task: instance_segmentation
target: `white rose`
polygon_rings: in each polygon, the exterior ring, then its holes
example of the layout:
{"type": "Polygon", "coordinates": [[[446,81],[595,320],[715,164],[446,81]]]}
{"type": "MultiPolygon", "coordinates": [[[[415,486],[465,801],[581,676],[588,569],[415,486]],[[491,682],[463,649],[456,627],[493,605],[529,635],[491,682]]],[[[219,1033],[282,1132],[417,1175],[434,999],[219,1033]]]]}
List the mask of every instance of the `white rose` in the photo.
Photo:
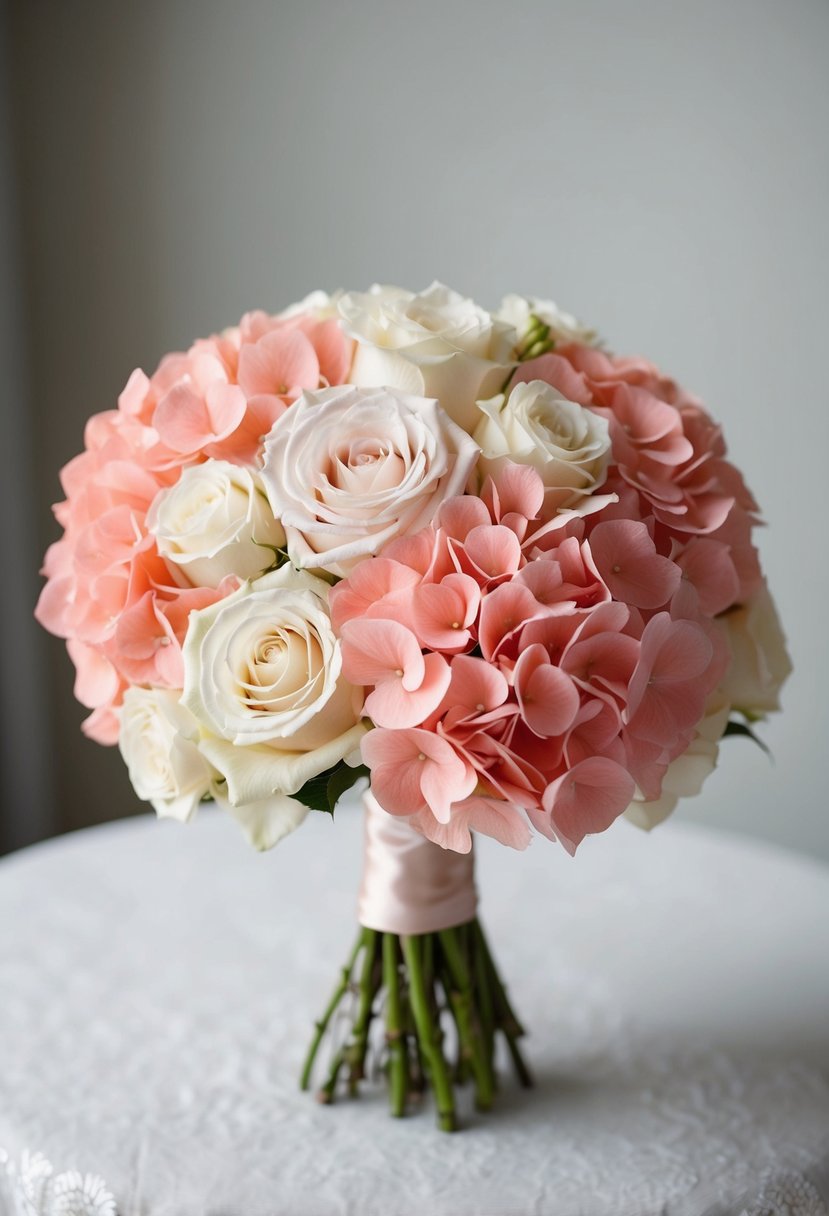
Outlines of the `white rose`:
{"type": "Polygon", "coordinates": [[[719,743],[727,725],[730,709],[729,703],[718,692],[713,694],[695,737],[685,752],[670,763],[663,779],[661,798],[648,801],[637,794],[624,816],[639,827],[649,831],[667,818],[672,812],[681,798],[695,796],[701,792],[704,782],[716,766],[719,753],[719,743]]]}
{"type": "Polygon", "coordinates": [[[340,387],[305,393],[276,423],[266,441],[261,478],[274,513],[280,517],[286,530],[288,551],[294,565],[346,575],[360,559],[373,554],[394,537],[426,527],[445,498],[462,493],[479,451],[473,440],[450,420],[435,400],[413,397],[395,389],[340,387]]]}
{"type": "Polygon", "coordinates": [[[240,826],[248,842],[259,851],[265,851],[273,847],[283,838],[301,825],[308,813],[308,808],[294,798],[282,795],[273,795],[268,798],[235,806],[228,801],[226,784],[222,781],[213,786],[212,795],[216,805],[230,814],[240,826]]]}
{"type": "Polygon", "coordinates": [[[120,714],[119,748],[128,768],[130,779],[139,798],[151,802],[158,815],[186,821],[191,818],[203,797],[210,793],[215,773],[198,748],[198,725],[180,702],[178,693],[170,690],[133,687],[125,692],[120,714]]]}
{"type": "Polygon", "coordinates": [[[775,605],[767,587],[763,586],[746,604],[733,608],[717,618],[718,625],[723,629],[733,657],[720,690],[733,707],[750,718],[756,718],[780,709],[779,692],[792,670],[785,639],[775,605]]]}
{"type": "Polygon", "coordinates": [[[342,679],[340,645],[332,630],[327,602],[328,584],[286,565],[216,603],[191,614],[183,650],[185,676],[182,700],[199,724],[201,750],[227,782],[227,799],[234,808],[298,792],[307,781],[341,761],[356,750],[365,728],[361,723],[362,695],[342,679]]]}
{"type": "Polygon", "coordinates": [[[392,386],[414,395],[437,398],[451,418],[467,431],[476,423],[475,400],[493,395],[502,387],[514,364],[513,351],[517,337],[511,325],[495,319],[472,301],[436,282],[419,294],[392,287],[373,286],[368,293],[347,293],[338,303],[344,331],[357,341],[350,381],[359,386],[392,386]]]}
{"type": "Polygon", "coordinates": [[[275,563],[275,550],[285,545],[285,535],[281,526],[275,519],[257,479],[248,469],[223,461],[210,459],[204,463],[184,469],[178,482],[155,497],[148,513],[148,530],[155,535],[158,549],[179,586],[217,587],[227,575],[235,575],[244,580],[256,578],[275,563]]]}
{"type": "Polygon", "coordinates": [[[596,413],[564,398],[548,384],[538,380],[517,384],[507,396],[502,395],[478,403],[478,409],[484,415],[474,432],[474,438],[481,447],[480,470],[493,472],[505,458],[535,468],[549,491],[553,492],[556,509],[572,507],[604,482],[611,451],[608,423],[596,413]]]}
{"type": "Polygon", "coordinates": [[[321,290],[315,290],[300,301],[293,303],[278,314],[282,318],[289,319],[301,315],[309,314],[319,321],[337,318],[339,314],[339,303],[343,293],[338,290],[333,295],[321,290]]]}
{"type": "Polygon", "coordinates": [[[548,328],[548,335],[554,345],[573,342],[591,346],[600,346],[600,341],[595,331],[582,324],[577,318],[562,310],[552,301],[509,295],[504,298],[498,311],[494,314],[497,319],[510,325],[516,330],[519,338],[519,347],[523,347],[532,327],[532,318],[537,318],[540,323],[548,328]]]}

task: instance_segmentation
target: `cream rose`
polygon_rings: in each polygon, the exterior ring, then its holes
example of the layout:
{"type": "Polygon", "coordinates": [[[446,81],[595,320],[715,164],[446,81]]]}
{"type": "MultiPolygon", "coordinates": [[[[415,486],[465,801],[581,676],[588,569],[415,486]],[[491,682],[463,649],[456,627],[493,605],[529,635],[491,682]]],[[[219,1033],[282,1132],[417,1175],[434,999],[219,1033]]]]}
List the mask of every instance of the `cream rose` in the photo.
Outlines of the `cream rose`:
{"type": "Polygon", "coordinates": [[[297,793],[308,780],[353,754],[365,729],[361,722],[362,695],[342,679],[340,647],[332,629],[327,604],[328,584],[286,565],[216,603],[191,614],[183,650],[185,675],[182,701],[199,724],[199,748],[226,781],[228,802],[239,809],[259,801],[297,793]]]}
{"type": "Polygon", "coordinates": [[[308,294],[305,298],[290,305],[278,314],[282,318],[290,319],[299,316],[311,316],[317,320],[325,320],[339,318],[339,303],[343,294],[341,290],[331,294],[321,290],[315,290],[308,294]]]}
{"type": "Polygon", "coordinates": [[[261,477],[273,511],[285,526],[289,556],[295,565],[345,576],[360,559],[373,554],[395,537],[427,526],[445,498],[462,493],[479,451],[472,439],[449,419],[435,400],[414,397],[394,389],[343,386],[304,394],[275,424],[266,442],[261,477]]]}
{"type": "Polygon", "coordinates": [[[178,482],[155,497],[148,514],[148,530],[155,535],[158,549],[179,586],[217,587],[227,575],[235,575],[244,580],[256,578],[275,563],[276,551],[285,544],[285,533],[275,518],[257,478],[246,468],[223,461],[212,460],[184,469],[178,482]]]}
{"type": "Polygon", "coordinates": [[[517,384],[509,394],[477,403],[483,417],[474,431],[474,437],[481,449],[480,467],[482,471],[491,471],[506,458],[536,468],[549,492],[553,492],[557,510],[572,507],[604,482],[611,449],[608,425],[605,419],[576,403],[569,401],[543,381],[517,384]]]}
{"type": "Polygon", "coordinates": [[[392,386],[417,396],[437,398],[451,419],[468,431],[476,420],[475,400],[493,395],[503,385],[514,363],[513,353],[517,337],[512,325],[494,318],[475,303],[437,282],[418,294],[394,287],[374,286],[366,293],[348,293],[338,302],[344,331],[357,341],[350,381],[359,386],[392,386]]]}
{"type": "Polygon", "coordinates": [[[750,718],[756,718],[780,709],[779,693],[792,668],[776,607],[768,590],[765,586],[745,604],[732,609],[717,618],[718,625],[723,629],[733,658],[720,689],[733,707],[750,718]]]}
{"type": "Polygon", "coordinates": [[[259,851],[268,850],[301,825],[308,813],[308,808],[294,798],[283,795],[272,795],[268,798],[235,806],[228,800],[226,783],[220,780],[212,789],[212,797],[217,806],[231,815],[238,824],[249,843],[259,851]]]}
{"type": "Polygon", "coordinates": [[[216,774],[198,748],[198,725],[180,702],[178,693],[170,690],[132,687],[125,692],[120,715],[119,748],[128,768],[130,779],[139,798],[151,802],[158,815],[186,821],[192,817],[202,799],[209,794],[216,774]]]}
{"type": "Polygon", "coordinates": [[[601,345],[597,332],[589,328],[572,315],[562,310],[552,301],[509,295],[503,299],[500,307],[494,315],[496,319],[513,327],[518,334],[519,348],[525,357],[527,352],[527,340],[531,344],[533,335],[538,336],[538,326],[533,324],[533,317],[548,330],[546,336],[552,341],[552,346],[573,342],[591,346],[601,345]]]}

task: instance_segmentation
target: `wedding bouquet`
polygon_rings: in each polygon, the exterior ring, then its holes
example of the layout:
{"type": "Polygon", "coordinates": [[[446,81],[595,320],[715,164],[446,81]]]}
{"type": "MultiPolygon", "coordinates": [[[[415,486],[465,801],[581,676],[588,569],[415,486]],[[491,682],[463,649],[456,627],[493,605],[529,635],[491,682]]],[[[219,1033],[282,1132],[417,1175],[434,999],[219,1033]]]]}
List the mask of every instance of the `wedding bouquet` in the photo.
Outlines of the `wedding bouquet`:
{"type": "Polygon", "coordinates": [[[54,509],[65,534],[48,550],[37,617],[67,642],[89,738],[120,747],[136,792],[160,814],[188,821],[206,799],[227,810],[258,849],[267,849],[366,776],[366,854],[356,947],[313,1041],[302,1079],[310,1084],[318,1048],[342,999],[356,993],[349,1032],[334,1050],[319,1094],[331,1101],[344,1076],[352,1092],[365,1073],[373,1023],[386,1023],[378,1052],[396,1114],[428,1083],[434,1088],[441,1127],[455,1126],[454,1083],[470,1078],[482,1109],[493,1100],[496,1037],[502,1033],[522,1081],[530,1080],[517,1043],[521,1032],[476,916],[472,831],[523,850],[536,832],[569,851],[622,816],[649,829],[703,783],[725,733],[751,733],[754,721],[774,709],[790,664],[752,538],[759,510],[738,469],[727,460],[721,430],[697,400],[643,359],[615,357],[587,329],[549,302],[509,296],[494,315],[437,283],[420,294],[377,285],[366,293],[314,294],[278,315],[248,312],[237,326],[164,358],[152,376],[133,371],[114,409],[89,419],[83,452],[61,472],[65,500],[54,509]]]}

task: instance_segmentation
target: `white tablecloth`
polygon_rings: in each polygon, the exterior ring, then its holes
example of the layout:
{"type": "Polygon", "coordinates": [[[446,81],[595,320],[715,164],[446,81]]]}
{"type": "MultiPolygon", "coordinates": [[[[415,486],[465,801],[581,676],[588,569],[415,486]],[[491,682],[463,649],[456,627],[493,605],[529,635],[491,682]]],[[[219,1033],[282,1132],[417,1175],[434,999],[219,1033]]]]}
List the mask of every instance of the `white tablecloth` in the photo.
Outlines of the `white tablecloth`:
{"type": "Polygon", "coordinates": [[[333,822],[319,814],[268,856],[250,852],[230,820],[208,811],[190,828],[145,817],[74,834],[0,861],[0,1143],[14,1169],[25,1150],[42,1152],[58,1173],[71,1167],[103,1176],[123,1216],[644,1216],[821,1215],[829,1203],[829,870],[778,850],[672,823],[647,836],[624,824],[584,844],[575,861],[540,839],[523,856],[482,841],[478,868],[484,921],[517,1006],[531,1032],[525,1048],[538,1082],[533,1092],[520,1091],[506,1072],[495,1112],[478,1116],[464,1103],[466,1130],[451,1137],[436,1131],[430,1111],[392,1122],[381,1089],[327,1109],[297,1090],[297,1076],[313,1018],[319,1014],[352,938],[360,858],[359,814],[348,807],[333,822]]]}

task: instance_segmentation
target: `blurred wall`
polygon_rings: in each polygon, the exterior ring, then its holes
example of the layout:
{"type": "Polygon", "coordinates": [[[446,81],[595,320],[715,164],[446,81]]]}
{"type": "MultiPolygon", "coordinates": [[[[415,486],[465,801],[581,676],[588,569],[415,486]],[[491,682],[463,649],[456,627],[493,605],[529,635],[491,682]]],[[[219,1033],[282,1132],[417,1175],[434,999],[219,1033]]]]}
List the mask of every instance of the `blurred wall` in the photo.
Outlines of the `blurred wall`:
{"type": "MultiPolygon", "coordinates": [[[[233,321],[253,305],[276,309],[315,287],[364,286],[376,279],[423,287],[435,276],[493,306],[508,289],[550,296],[596,325],[616,350],[646,353],[703,396],[719,419],[771,525],[762,538],[764,560],[790,637],[797,672],[785,692],[786,712],[763,732],[777,758],[772,766],[742,739],[726,743],[720,772],[680,815],[762,835],[829,858],[823,754],[829,669],[823,615],[828,585],[821,504],[829,439],[823,370],[826,328],[829,77],[829,7],[824,0],[711,0],[675,6],[653,0],[540,2],[300,3],[23,0],[8,10],[15,175],[36,470],[25,506],[35,519],[38,550],[58,534],[47,507],[58,495],[57,468],[79,449],[86,415],[111,406],[134,365],[151,369],[162,353],[233,321]]],[[[62,644],[39,638],[45,661],[39,720],[52,713],[50,740],[30,739],[31,764],[53,752],[56,829],[119,816],[137,808],[118,754],[83,740],[62,644]]]]}

